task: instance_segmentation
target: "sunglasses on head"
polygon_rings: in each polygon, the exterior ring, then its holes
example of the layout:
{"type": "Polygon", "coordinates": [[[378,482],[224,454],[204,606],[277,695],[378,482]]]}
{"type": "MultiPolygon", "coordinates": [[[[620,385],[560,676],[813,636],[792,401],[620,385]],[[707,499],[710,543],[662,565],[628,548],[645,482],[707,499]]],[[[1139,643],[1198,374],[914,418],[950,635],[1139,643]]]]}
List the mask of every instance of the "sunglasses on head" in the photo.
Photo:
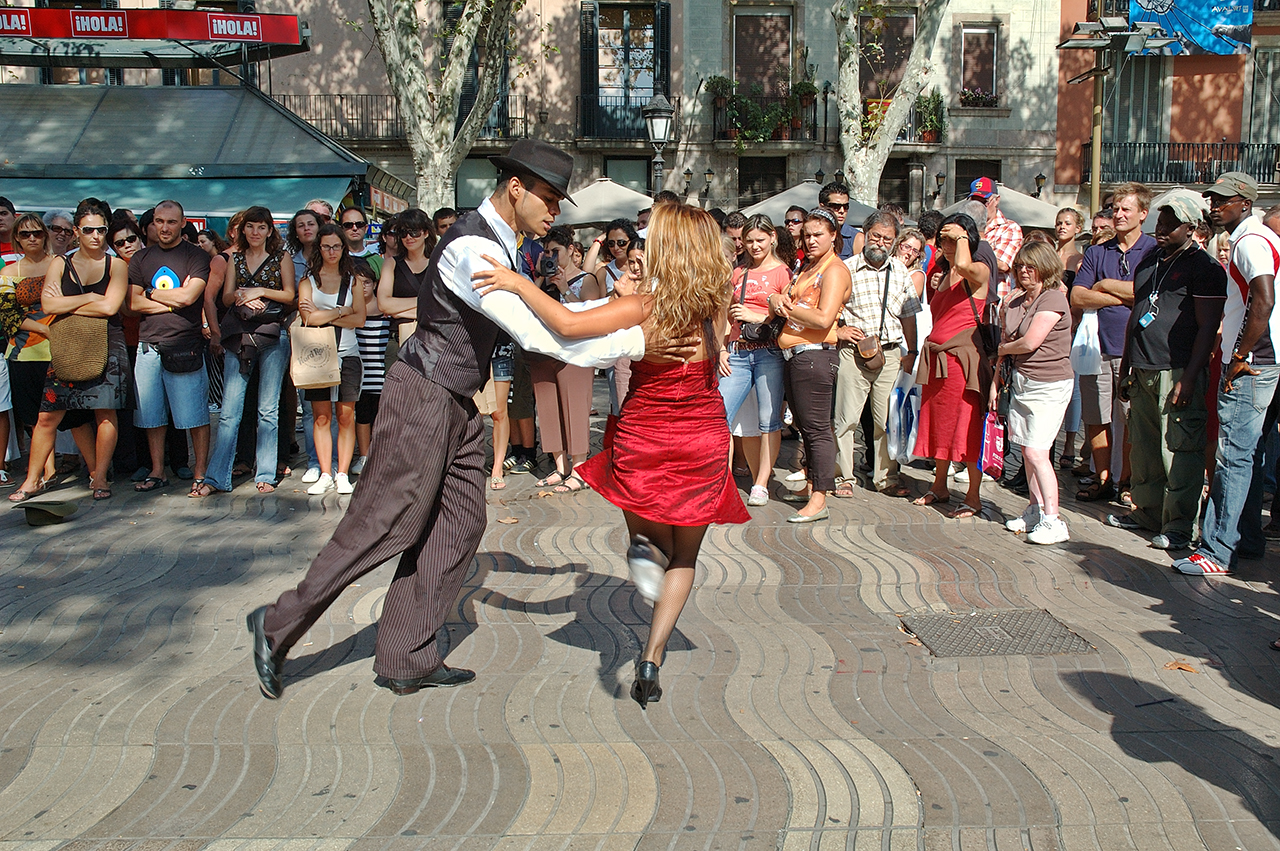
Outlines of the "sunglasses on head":
{"type": "Polygon", "coordinates": [[[127,236],[116,240],[112,242],[113,247],[118,248],[138,242],[138,236],[135,234],[131,234],[127,236]]]}
{"type": "Polygon", "coordinates": [[[105,225],[101,226],[83,226],[79,228],[81,234],[88,235],[92,235],[96,234],[105,235],[108,230],[108,226],[105,225]]]}
{"type": "Polygon", "coordinates": [[[34,231],[19,231],[18,236],[23,239],[42,238],[46,235],[43,231],[36,230],[34,231]]]}
{"type": "Polygon", "coordinates": [[[347,229],[363,229],[367,227],[367,222],[363,221],[342,222],[342,228],[347,229]]]}

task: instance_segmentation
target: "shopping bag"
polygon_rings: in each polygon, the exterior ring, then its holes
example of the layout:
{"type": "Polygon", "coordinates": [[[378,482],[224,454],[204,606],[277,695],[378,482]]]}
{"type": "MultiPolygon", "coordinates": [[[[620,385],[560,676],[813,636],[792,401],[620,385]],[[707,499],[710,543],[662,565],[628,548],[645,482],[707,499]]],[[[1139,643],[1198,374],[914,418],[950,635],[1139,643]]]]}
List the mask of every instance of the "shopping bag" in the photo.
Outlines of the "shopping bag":
{"type": "Polygon", "coordinates": [[[290,374],[295,387],[300,390],[325,388],[338,385],[341,380],[341,366],[334,329],[330,326],[312,327],[305,326],[299,316],[292,323],[289,331],[291,348],[290,374]]]}
{"type": "Polygon", "coordinates": [[[886,427],[888,455],[894,460],[903,465],[908,464],[916,458],[911,451],[915,444],[918,434],[918,425],[921,396],[920,388],[916,385],[912,374],[901,371],[890,394],[888,420],[886,427]]]}
{"type": "Polygon", "coordinates": [[[998,414],[991,412],[986,415],[983,426],[981,461],[981,470],[994,478],[999,479],[1003,472],[1004,438],[1004,425],[998,414]]]}
{"type": "Polygon", "coordinates": [[[1070,354],[1070,363],[1076,375],[1099,375],[1102,369],[1102,356],[1100,342],[1097,310],[1085,310],[1076,332],[1070,354]]]}

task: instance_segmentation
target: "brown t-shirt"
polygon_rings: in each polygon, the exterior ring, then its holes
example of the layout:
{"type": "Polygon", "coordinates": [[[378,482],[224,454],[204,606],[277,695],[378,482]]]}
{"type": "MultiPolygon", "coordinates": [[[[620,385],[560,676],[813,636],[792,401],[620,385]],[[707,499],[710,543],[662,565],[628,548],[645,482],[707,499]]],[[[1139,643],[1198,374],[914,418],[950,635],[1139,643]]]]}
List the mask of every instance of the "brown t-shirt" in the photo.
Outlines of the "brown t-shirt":
{"type": "Polygon", "coordinates": [[[1070,351],[1072,342],[1070,310],[1065,290],[1060,289],[1046,289],[1041,292],[1031,304],[1026,303],[1026,292],[1018,290],[1010,295],[1003,322],[1004,333],[1006,340],[1015,340],[1027,335],[1037,313],[1050,312],[1060,315],[1058,320],[1039,347],[1031,353],[1012,356],[1015,368],[1028,379],[1041,382],[1050,382],[1071,379],[1074,375],[1070,362],[1070,351]]]}

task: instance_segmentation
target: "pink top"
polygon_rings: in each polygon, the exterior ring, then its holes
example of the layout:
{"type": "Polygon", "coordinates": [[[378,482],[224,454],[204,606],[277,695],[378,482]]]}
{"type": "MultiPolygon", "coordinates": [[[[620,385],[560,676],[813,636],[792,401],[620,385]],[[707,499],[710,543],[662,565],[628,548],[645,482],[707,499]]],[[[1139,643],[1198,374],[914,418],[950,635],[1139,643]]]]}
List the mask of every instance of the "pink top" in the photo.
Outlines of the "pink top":
{"type": "MultiPolygon", "coordinates": [[[[946,290],[931,290],[929,302],[933,321],[933,327],[927,339],[938,344],[944,343],[965,329],[975,327],[977,323],[962,280],[946,290]]],[[[986,301],[975,299],[974,305],[980,313],[986,301]]],[[[932,286],[936,281],[929,281],[932,286]]],[[[939,274],[947,275],[945,271],[939,274]]]]}
{"type": "MultiPolygon", "coordinates": [[[[766,271],[744,267],[736,268],[732,274],[733,299],[731,304],[737,304],[741,298],[747,308],[767,314],[769,310],[768,299],[771,294],[783,294],[791,282],[791,275],[785,264],[780,264],[766,271]],[[742,298],[744,279],[745,278],[745,299],[742,298]]],[[[732,321],[729,334],[729,342],[739,341],[741,330],[741,323],[732,321]]]]}

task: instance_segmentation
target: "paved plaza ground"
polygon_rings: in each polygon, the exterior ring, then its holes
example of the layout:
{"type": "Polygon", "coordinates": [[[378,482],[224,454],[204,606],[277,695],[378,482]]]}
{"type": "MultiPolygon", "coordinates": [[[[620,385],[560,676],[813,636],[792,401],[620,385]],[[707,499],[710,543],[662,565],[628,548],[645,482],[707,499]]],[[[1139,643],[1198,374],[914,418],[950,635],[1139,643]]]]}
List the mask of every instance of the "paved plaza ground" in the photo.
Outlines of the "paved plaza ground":
{"type": "MultiPolygon", "coordinates": [[[[507,490],[490,495],[490,524],[451,620],[451,663],[477,670],[476,684],[399,698],[374,684],[371,665],[376,619],[390,570],[384,566],[344,593],[288,660],[282,701],[259,697],[244,615],[296,583],[343,513],[351,497],[308,497],[296,474],[265,499],[248,484],[204,501],[189,500],[178,484],[156,495],[135,495],[126,483],[105,503],[87,499],[66,525],[29,529],[20,510],[0,514],[0,851],[167,849],[936,849],[1280,849],[1280,655],[1266,645],[1280,633],[1280,552],[1220,580],[1181,577],[1144,540],[1100,523],[1108,508],[1065,503],[1071,543],[1036,548],[989,520],[959,520],[865,491],[833,503],[830,523],[788,525],[791,506],[776,501],[754,510],[750,525],[713,528],[706,538],[695,588],[662,670],[663,700],[643,712],[626,694],[650,610],[627,583],[621,515],[595,493],[541,497],[530,476],[512,476],[507,490]],[[941,656],[901,626],[929,614],[985,655],[941,656]],[[1057,646],[1003,611],[1045,610],[1066,627],[1057,646]],[[1030,654],[1000,650],[1007,638],[1073,652],[1030,654]]],[[[1006,490],[983,486],[992,509],[1015,515],[1024,504],[1006,490]]],[[[908,475],[922,491],[927,472],[912,469],[908,475]]]]}

